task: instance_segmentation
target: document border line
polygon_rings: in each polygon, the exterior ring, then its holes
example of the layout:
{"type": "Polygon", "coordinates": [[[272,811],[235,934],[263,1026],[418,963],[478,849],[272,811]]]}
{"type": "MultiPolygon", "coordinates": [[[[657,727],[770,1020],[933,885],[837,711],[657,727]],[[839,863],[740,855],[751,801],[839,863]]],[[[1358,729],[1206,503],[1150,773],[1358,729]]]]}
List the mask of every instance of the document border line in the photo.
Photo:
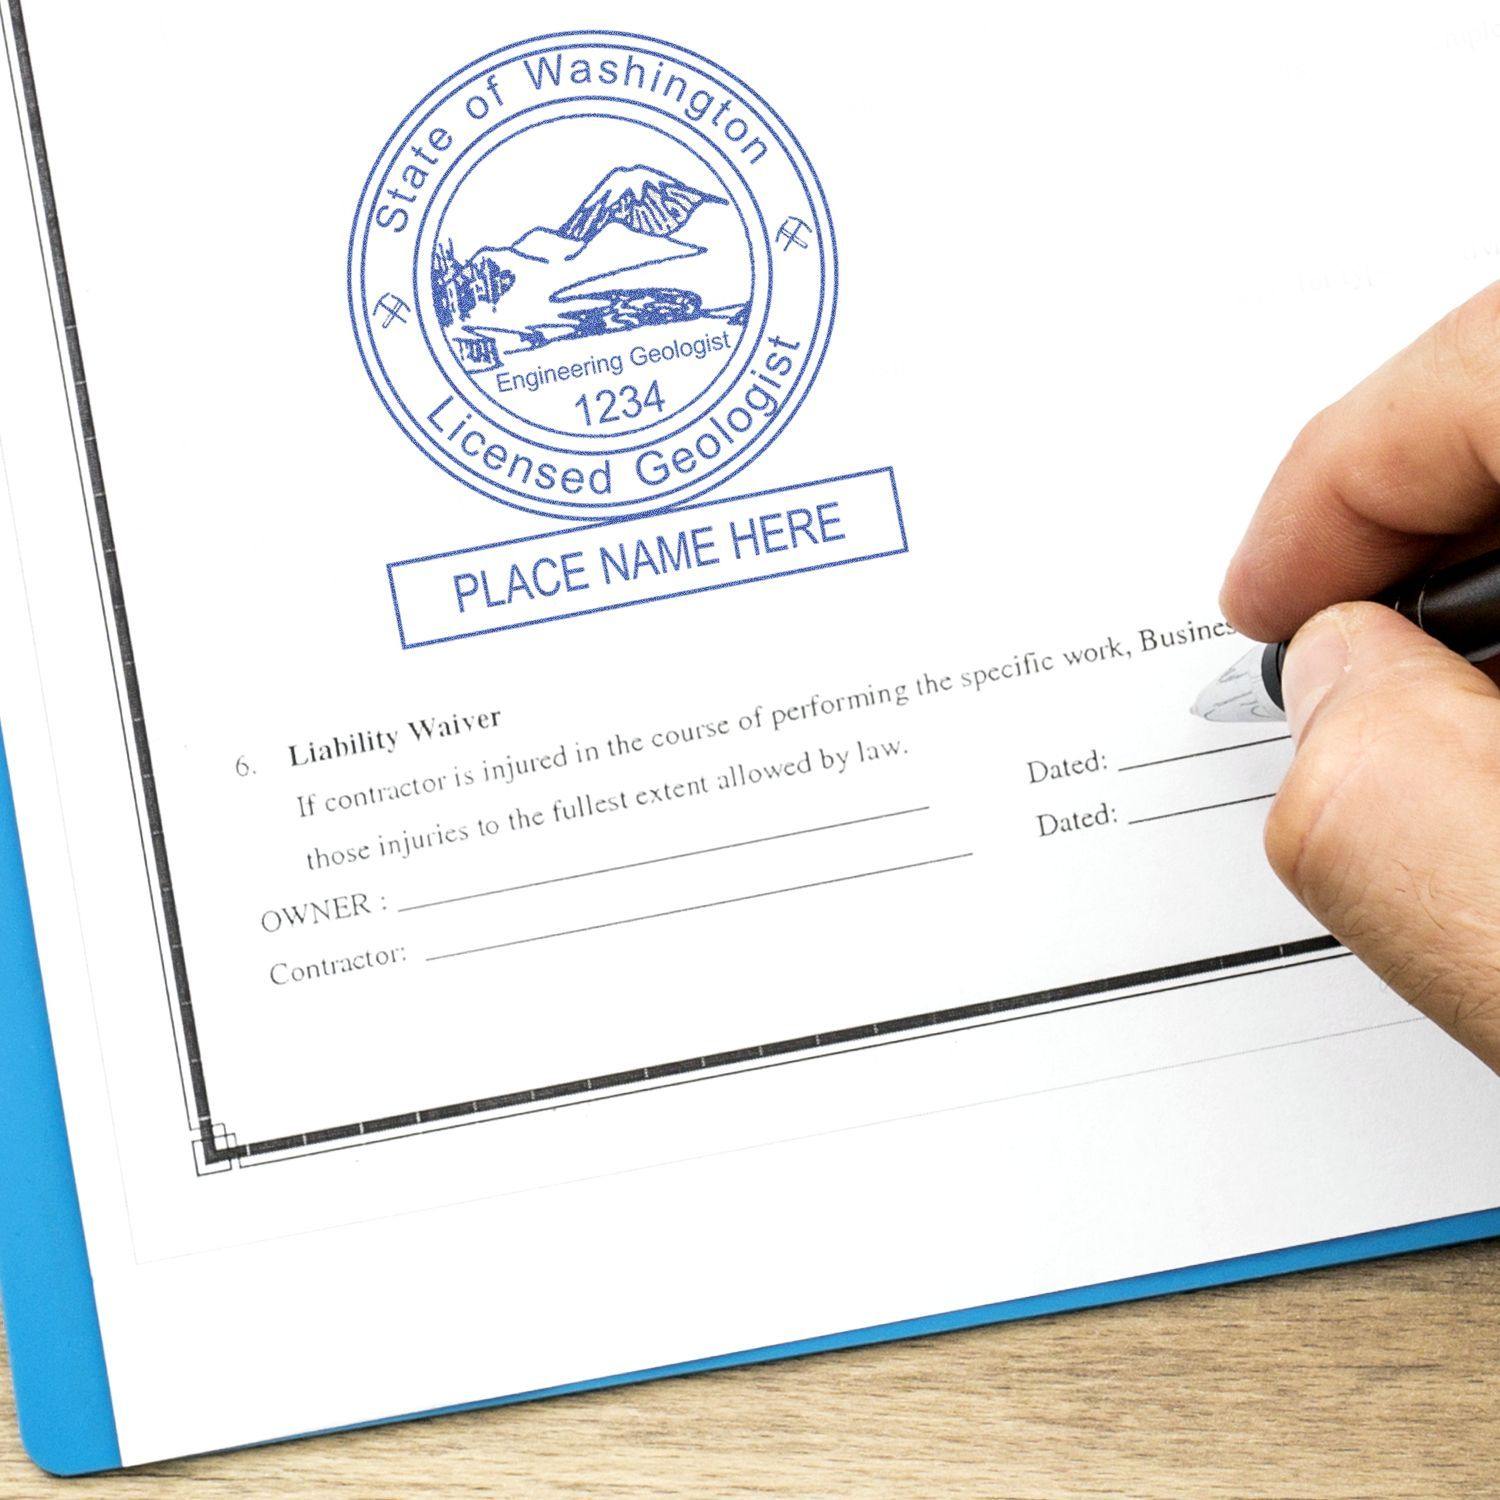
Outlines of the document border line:
{"type": "Polygon", "coordinates": [[[56,288],[53,322],[62,375],[71,382],[70,425],[74,427],[75,456],[86,505],[92,503],[91,537],[98,536],[93,561],[115,679],[116,701],[127,751],[135,750],[132,778],[138,798],[137,823],[148,882],[160,911],[158,938],[164,981],[168,984],[177,1066],[190,1119],[196,1111],[195,1132],[206,1159],[214,1153],[214,1130],[161,819],[150,750],[98,448],[39,105],[20,0],[8,0],[15,49],[14,64],[25,97],[16,101],[24,119],[34,178],[33,210],[40,248],[49,259],[56,288]]]}
{"type": "Polygon", "coordinates": [[[392,1132],[414,1132],[486,1122],[629,1095],[783,1064],[841,1055],[873,1046],[912,1041],[1005,1020],[1038,1019],[1059,1012],[1042,1008],[1072,1002],[1099,1005],[1348,956],[1337,938],[1327,935],[1033,991],[819,1033],[498,1096],[232,1146],[247,1167],[330,1149],[342,1149],[393,1137],[392,1132]]]}

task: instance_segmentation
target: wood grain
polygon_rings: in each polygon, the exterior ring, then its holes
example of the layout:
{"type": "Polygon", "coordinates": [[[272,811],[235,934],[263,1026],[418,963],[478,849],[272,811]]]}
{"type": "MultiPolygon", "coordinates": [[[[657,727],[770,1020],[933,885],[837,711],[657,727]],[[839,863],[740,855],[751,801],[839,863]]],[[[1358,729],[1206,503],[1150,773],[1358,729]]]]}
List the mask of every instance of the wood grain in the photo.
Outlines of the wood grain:
{"type": "Polygon", "coordinates": [[[7,1379],[0,1405],[0,1497],[134,1500],[341,1497],[747,1496],[1431,1496],[1500,1493],[1500,1241],[977,1331],[180,1462],[87,1481],[53,1481],[32,1467],[18,1444],[7,1379]]]}

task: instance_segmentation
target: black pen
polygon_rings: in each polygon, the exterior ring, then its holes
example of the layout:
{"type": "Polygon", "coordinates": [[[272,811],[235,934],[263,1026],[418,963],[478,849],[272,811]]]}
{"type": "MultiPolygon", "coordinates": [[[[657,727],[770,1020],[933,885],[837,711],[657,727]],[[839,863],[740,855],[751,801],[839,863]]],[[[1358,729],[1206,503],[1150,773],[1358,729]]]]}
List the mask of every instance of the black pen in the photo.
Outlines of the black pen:
{"type": "MultiPolygon", "coordinates": [[[[1499,548],[1397,585],[1376,598],[1416,624],[1420,629],[1473,663],[1500,653],[1500,552],[1499,548]]],[[[1256,647],[1202,690],[1191,710],[1197,716],[1215,722],[1244,722],[1285,719],[1281,674],[1288,643],[1281,642],[1256,647]]]]}

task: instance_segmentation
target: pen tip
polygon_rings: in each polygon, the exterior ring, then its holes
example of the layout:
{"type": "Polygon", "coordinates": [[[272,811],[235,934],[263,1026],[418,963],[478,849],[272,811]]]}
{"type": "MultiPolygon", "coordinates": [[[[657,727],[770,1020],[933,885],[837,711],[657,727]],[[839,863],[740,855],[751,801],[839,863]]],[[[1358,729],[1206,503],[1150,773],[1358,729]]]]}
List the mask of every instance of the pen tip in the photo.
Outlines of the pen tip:
{"type": "Polygon", "coordinates": [[[1237,723],[1281,720],[1285,716],[1268,696],[1262,676],[1261,659],[1265,648],[1256,646],[1206,686],[1190,710],[1197,717],[1216,723],[1237,723]]]}

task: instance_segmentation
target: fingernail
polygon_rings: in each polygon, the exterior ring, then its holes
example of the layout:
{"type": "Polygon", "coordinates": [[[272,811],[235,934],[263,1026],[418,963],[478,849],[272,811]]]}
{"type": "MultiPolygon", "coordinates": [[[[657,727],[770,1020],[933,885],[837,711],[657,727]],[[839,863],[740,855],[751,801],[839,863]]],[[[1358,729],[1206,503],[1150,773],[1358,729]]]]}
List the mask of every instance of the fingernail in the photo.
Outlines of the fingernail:
{"type": "Polygon", "coordinates": [[[1331,688],[1348,669],[1350,648],[1341,610],[1330,610],[1318,615],[1298,632],[1289,646],[1283,668],[1282,685],[1288,723],[1293,740],[1299,743],[1311,719],[1331,688]]]}

